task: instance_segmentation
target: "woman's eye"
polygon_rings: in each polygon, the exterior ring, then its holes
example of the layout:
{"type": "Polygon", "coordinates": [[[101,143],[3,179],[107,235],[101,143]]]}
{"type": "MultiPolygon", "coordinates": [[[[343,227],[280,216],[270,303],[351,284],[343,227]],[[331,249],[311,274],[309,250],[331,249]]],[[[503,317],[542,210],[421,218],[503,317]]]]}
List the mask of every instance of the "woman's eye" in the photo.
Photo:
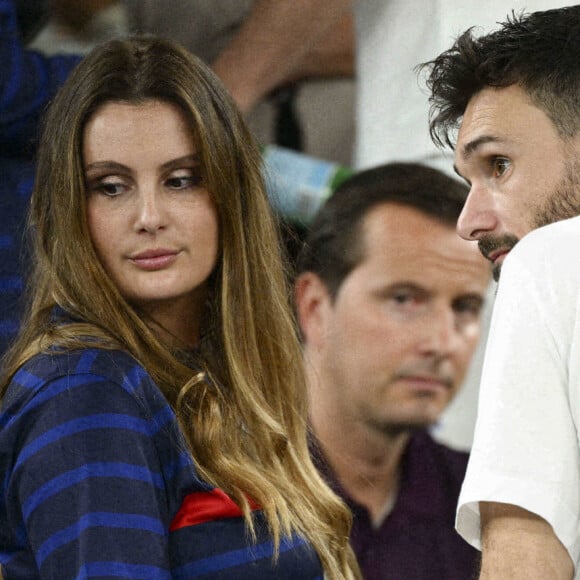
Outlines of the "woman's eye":
{"type": "Polygon", "coordinates": [[[92,191],[98,192],[110,197],[115,197],[123,193],[126,188],[124,184],[120,182],[101,182],[93,185],[88,188],[92,191]]]}
{"type": "Polygon", "coordinates": [[[179,190],[186,189],[197,186],[201,181],[201,176],[194,174],[186,174],[182,175],[177,175],[170,177],[166,180],[166,184],[169,188],[179,190]]]}
{"type": "Polygon", "coordinates": [[[191,178],[187,177],[173,177],[167,180],[167,184],[170,188],[175,189],[183,189],[189,187],[191,184],[191,178]]]}
{"type": "Polygon", "coordinates": [[[511,163],[508,159],[500,157],[495,157],[492,162],[493,174],[494,177],[498,178],[504,175],[507,170],[510,167],[511,163]]]}

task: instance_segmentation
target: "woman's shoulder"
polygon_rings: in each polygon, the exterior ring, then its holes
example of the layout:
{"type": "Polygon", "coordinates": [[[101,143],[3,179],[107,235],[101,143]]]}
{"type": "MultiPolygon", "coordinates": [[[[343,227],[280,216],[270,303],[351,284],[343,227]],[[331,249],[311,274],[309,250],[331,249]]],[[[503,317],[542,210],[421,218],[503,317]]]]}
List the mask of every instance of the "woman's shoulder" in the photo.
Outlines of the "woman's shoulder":
{"type": "Polygon", "coordinates": [[[143,366],[133,357],[124,351],[99,348],[84,348],[71,351],[58,349],[54,349],[34,356],[27,360],[14,375],[13,381],[22,381],[33,389],[39,385],[63,377],[100,377],[108,379],[116,383],[135,382],[140,377],[149,376],[143,366]]]}
{"type": "Polygon", "coordinates": [[[45,449],[58,441],[77,441],[71,448],[90,446],[98,433],[100,453],[106,453],[133,440],[132,449],[147,449],[150,456],[155,457],[163,453],[169,457],[180,452],[183,447],[172,408],[141,364],[125,352],[91,348],[74,351],[55,351],[36,355],[26,362],[14,376],[2,401],[0,416],[0,448],[10,448],[10,454],[16,457],[21,451],[20,447],[45,449]]]}
{"type": "Polygon", "coordinates": [[[106,398],[112,408],[116,399],[133,399],[141,406],[153,412],[166,405],[164,397],[144,367],[132,356],[122,350],[108,350],[100,348],[86,348],[72,351],[55,350],[35,355],[23,364],[13,376],[3,400],[3,409],[30,403],[31,399],[46,398],[48,392],[65,391],[70,395],[67,400],[74,402],[76,392],[82,392],[84,387],[91,386],[91,390],[106,398]]]}

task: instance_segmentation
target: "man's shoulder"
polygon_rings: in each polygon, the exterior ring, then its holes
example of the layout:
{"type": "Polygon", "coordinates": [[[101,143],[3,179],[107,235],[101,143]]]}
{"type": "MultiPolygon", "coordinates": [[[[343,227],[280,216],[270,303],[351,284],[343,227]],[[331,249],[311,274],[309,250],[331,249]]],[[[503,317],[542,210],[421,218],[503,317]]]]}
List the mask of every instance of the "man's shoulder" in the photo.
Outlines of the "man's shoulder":
{"type": "Polygon", "coordinates": [[[517,262],[524,262],[531,267],[535,264],[544,264],[554,267],[561,267],[568,271],[569,260],[578,258],[580,254],[580,216],[555,222],[533,230],[523,237],[513,249],[506,259],[506,263],[517,262]]]}
{"type": "Polygon", "coordinates": [[[576,302],[580,285],[580,269],[572,266],[580,260],[580,216],[549,224],[530,232],[520,240],[507,256],[502,268],[502,276],[499,284],[494,315],[503,301],[517,304],[519,312],[523,312],[526,307],[543,304],[543,309],[550,312],[550,317],[559,316],[566,318],[568,305],[576,302]],[[526,292],[522,292],[522,287],[526,287],[526,292]]]}

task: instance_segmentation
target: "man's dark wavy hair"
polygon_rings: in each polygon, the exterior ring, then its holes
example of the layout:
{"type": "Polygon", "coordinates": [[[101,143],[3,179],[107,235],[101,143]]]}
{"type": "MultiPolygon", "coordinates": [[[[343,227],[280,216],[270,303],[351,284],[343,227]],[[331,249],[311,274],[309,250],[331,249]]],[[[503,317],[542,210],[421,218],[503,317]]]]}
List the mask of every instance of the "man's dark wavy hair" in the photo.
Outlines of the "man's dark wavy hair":
{"type": "Polygon", "coordinates": [[[471,98],[484,87],[505,87],[516,84],[526,92],[533,104],[547,114],[562,137],[567,138],[573,137],[580,132],[580,5],[520,15],[512,13],[498,30],[477,38],[472,27],[459,36],[452,47],[430,62],[422,64],[420,68],[427,71],[427,85],[430,91],[430,135],[436,144],[453,148],[457,128],[471,98]]]}

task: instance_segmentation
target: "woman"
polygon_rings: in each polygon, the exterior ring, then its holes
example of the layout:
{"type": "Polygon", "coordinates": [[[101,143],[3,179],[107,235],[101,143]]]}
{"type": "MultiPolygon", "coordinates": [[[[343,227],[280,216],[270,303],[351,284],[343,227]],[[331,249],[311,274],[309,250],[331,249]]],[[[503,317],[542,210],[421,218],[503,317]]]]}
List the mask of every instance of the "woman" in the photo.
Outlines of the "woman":
{"type": "Polygon", "coordinates": [[[168,42],[142,38],[108,43],[95,51],[74,71],[49,110],[41,145],[31,215],[35,259],[29,312],[18,339],[5,360],[0,421],[0,470],[3,474],[0,510],[0,558],[7,578],[83,578],[92,576],[142,578],[318,578],[349,578],[357,575],[348,544],[349,514],[322,482],[307,455],[305,395],[300,350],[288,304],[277,234],[260,175],[260,155],[234,106],[213,74],[185,51],[168,42]]]}

